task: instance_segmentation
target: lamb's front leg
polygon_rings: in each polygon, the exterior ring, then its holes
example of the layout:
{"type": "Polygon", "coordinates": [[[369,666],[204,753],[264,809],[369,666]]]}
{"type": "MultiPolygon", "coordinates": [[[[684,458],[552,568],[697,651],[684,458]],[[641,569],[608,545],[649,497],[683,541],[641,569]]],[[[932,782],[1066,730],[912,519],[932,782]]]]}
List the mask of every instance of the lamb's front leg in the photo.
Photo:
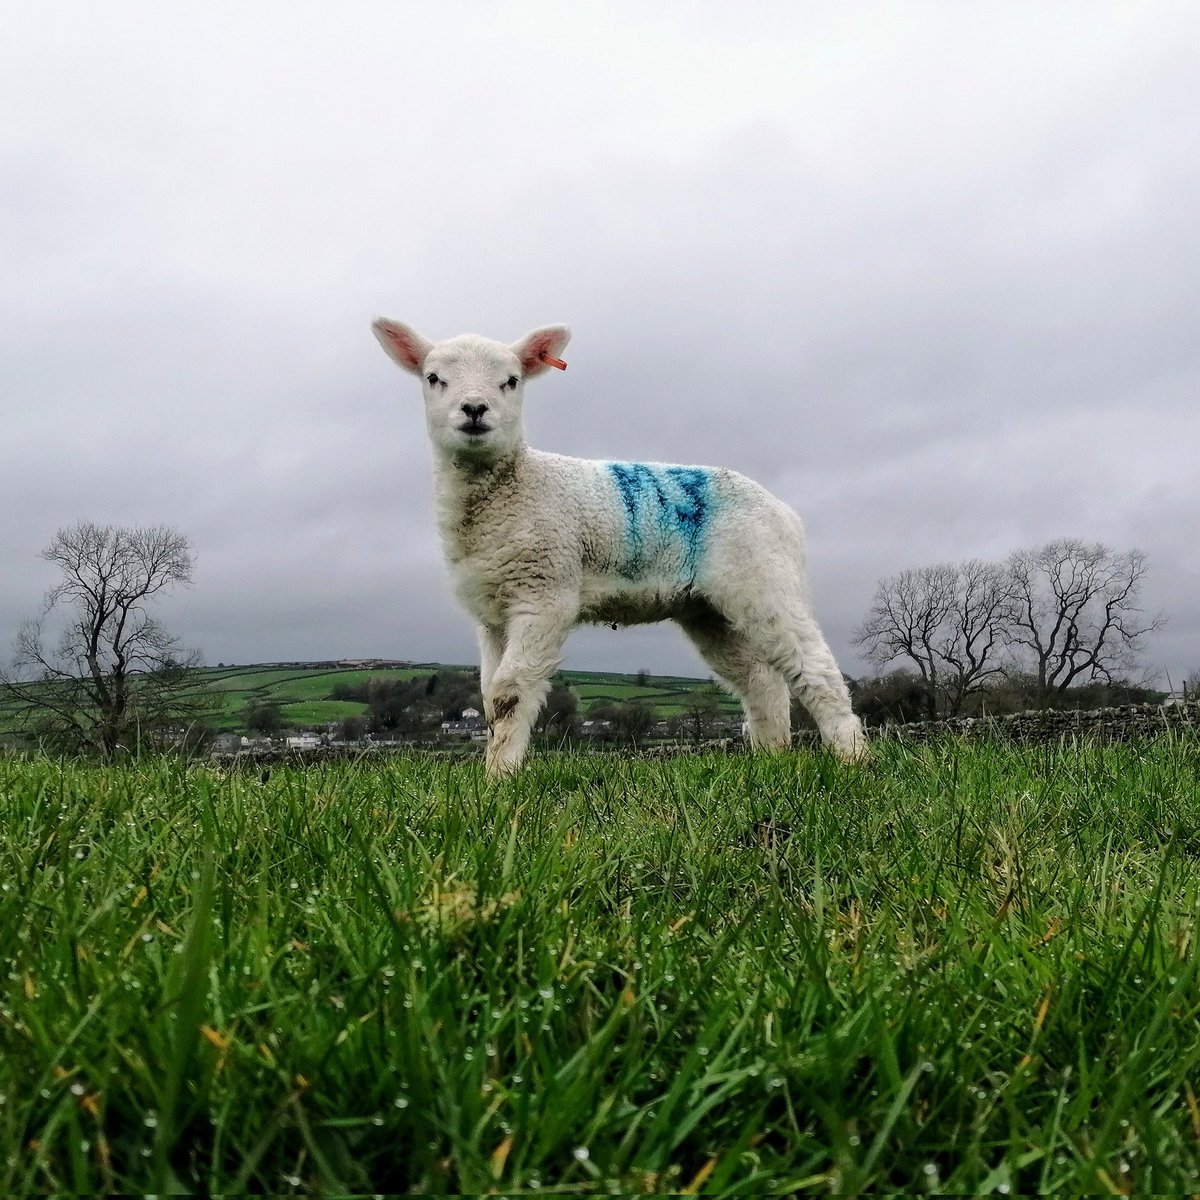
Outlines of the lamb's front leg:
{"type": "Polygon", "coordinates": [[[502,658],[505,647],[504,629],[481,624],[477,628],[477,638],[480,650],[480,689],[483,700],[485,720],[489,731],[489,737],[494,718],[491,697],[491,683],[502,658]]]}
{"type": "Polygon", "coordinates": [[[505,645],[499,664],[484,692],[489,721],[490,736],[485,760],[488,774],[495,777],[513,772],[519,767],[527,748],[533,724],[549,690],[549,679],[559,664],[561,650],[572,623],[562,612],[541,612],[517,616],[511,619],[505,632],[505,645]]]}

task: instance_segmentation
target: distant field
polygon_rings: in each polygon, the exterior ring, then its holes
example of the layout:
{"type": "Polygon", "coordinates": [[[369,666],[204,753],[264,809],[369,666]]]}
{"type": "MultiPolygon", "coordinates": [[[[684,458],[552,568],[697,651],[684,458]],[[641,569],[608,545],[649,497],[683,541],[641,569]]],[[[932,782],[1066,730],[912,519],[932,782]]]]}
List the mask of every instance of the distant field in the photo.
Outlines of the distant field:
{"type": "MultiPolygon", "coordinates": [[[[361,685],[373,680],[424,678],[442,671],[477,670],[474,665],[426,663],[404,668],[357,670],[313,666],[241,665],[198,669],[195,673],[196,686],[208,689],[216,701],[211,723],[219,730],[241,730],[240,712],[251,702],[278,703],[284,720],[296,728],[326,724],[366,713],[365,704],[329,698],[337,685],[361,685]]],[[[582,711],[596,701],[623,702],[637,699],[652,705],[660,719],[683,713],[697,690],[711,688],[709,680],[671,676],[650,676],[645,687],[638,684],[634,674],[586,671],[563,671],[556,677],[566,680],[578,694],[582,711]]],[[[719,692],[721,712],[733,719],[741,714],[740,704],[723,691],[719,692]]],[[[12,718],[0,707],[0,734],[12,727],[12,718]]]]}
{"type": "Polygon", "coordinates": [[[297,728],[325,724],[366,713],[366,704],[329,699],[333,689],[340,685],[363,684],[372,680],[408,679],[427,676],[440,670],[464,668],[446,667],[439,664],[421,664],[412,667],[377,670],[348,670],[336,668],[294,666],[278,667],[272,665],[208,668],[197,671],[197,681],[224,694],[223,706],[212,723],[222,730],[241,728],[240,713],[248,703],[267,702],[278,704],[285,722],[297,728]]]}
{"type": "Polygon", "coordinates": [[[316,700],[285,703],[281,705],[281,713],[285,722],[296,727],[325,724],[340,721],[353,716],[361,715],[365,710],[365,706],[359,703],[347,701],[316,700]]]}
{"type": "MultiPolygon", "coordinates": [[[[423,678],[445,670],[474,670],[468,665],[423,664],[405,669],[359,670],[320,668],[258,666],[206,669],[197,672],[197,679],[225,694],[224,706],[214,722],[219,728],[237,729],[239,712],[250,702],[269,701],[280,705],[284,719],[295,726],[326,723],[365,713],[366,706],[357,702],[329,700],[331,690],[340,685],[363,684],[372,680],[423,678]]],[[[623,702],[636,699],[648,702],[664,718],[683,712],[697,689],[710,687],[708,681],[694,678],[653,676],[641,687],[633,674],[565,671],[558,674],[574,688],[584,709],[596,701],[623,702]]],[[[742,711],[734,698],[721,691],[721,710],[733,718],[742,711]]]]}
{"type": "Polygon", "coordinates": [[[1200,743],[1190,734],[1129,746],[880,743],[872,767],[842,767],[823,754],[709,756],[648,763],[610,755],[536,755],[520,777],[489,786],[478,764],[418,757],[227,773],[205,764],[153,758],[109,767],[35,758],[0,762],[0,1193],[10,1195],[717,1194],[1175,1194],[1195,1192],[1200,1160],[1200,743]]]}

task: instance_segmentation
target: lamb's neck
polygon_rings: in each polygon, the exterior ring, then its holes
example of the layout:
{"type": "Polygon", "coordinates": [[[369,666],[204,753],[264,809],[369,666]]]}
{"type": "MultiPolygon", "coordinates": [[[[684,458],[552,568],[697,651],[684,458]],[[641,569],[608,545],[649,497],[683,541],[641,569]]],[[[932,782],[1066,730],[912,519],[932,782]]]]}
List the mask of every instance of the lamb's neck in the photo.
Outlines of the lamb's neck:
{"type": "Polygon", "coordinates": [[[500,489],[511,487],[528,452],[523,444],[512,452],[494,459],[482,460],[475,457],[440,455],[435,460],[434,482],[439,522],[459,528],[464,519],[472,520],[487,508],[489,499],[500,489]]]}

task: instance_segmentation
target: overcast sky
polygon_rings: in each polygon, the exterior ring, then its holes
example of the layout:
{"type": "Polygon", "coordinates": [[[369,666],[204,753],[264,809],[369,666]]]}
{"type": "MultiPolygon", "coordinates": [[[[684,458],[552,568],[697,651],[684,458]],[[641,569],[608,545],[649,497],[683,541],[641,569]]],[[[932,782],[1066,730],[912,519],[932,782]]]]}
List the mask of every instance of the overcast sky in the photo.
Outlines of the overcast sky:
{"type": "MultiPolygon", "coordinates": [[[[864,669],[850,641],[880,577],[937,560],[994,557],[1066,534],[1150,554],[1146,604],[1171,616],[1146,657],[1178,679],[1200,666],[1200,10],[1194,2],[969,3],[488,2],[0,3],[0,652],[56,577],[38,555],[58,527],[78,521],[175,525],[196,547],[195,586],[161,605],[161,619],[214,663],[367,656],[475,661],[474,635],[448,590],[431,518],[431,469],[418,388],[384,356],[368,329],[376,314],[405,320],[434,340],[470,331],[509,341],[547,322],[570,324],[569,369],[529,384],[526,423],[534,446],[587,456],[733,465],[795,505],[808,527],[817,612],[845,671],[864,669]]],[[[567,666],[707,673],[675,629],[578,631],[567,645],[567,666]]]]}

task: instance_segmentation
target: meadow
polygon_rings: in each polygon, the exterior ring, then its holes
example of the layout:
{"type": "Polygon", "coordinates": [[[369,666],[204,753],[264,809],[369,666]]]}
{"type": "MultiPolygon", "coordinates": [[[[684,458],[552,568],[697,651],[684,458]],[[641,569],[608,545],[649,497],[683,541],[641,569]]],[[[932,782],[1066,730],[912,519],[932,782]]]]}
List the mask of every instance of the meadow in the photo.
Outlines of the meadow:
{"type": "MultiPolygon", "coordinates": [[[[285,722],[298,729],[367,714],[366,704],[332,699],[331,694],[339,684],[362,684],[375,680],[424,678],[440,671],[470,671],[475,667],[424,662],[407,667],[372,670],[305,664],[286,666],[264,664],[197,669],[194,673],[197,688],[207,688],[213,701],[213,727],[224,730],[242,729],[241,712],[248,703],[276,703],[285,722]]],[[[651,704],[662,719],[684,712],[699,689],[711,689],[711,681],[677,676],[649,676],[640,684],[634,675],[614,672],[561,671],[556,677],[574,688],[582,709],[597,701],[621,702],[637,698],[651,704]]],[[[740,719],[741,707],[732,696],[719,691],[719,709],[727,719],[740,719]]],[[[0,728],[4,727],[3,714],[0,710],[0,728]]]]}
{"type": "Polygon", "coordinates": [[[105,766],[38,758],[0,760],[0,1193],[499,1192],[505,1193],[1106,1192],[1194,1190],[1200,1170],[1200,989],[1196,932],[1200,891],[1200,745],[1190,733],[1127,746],[880,743],[872,766],[844,767],[822,754],[685,757],[663,762],[584,754],[536,756],[520,777],[489,787],[476,763],[416,757],[236,772],[164,757],[105,766]]]}

